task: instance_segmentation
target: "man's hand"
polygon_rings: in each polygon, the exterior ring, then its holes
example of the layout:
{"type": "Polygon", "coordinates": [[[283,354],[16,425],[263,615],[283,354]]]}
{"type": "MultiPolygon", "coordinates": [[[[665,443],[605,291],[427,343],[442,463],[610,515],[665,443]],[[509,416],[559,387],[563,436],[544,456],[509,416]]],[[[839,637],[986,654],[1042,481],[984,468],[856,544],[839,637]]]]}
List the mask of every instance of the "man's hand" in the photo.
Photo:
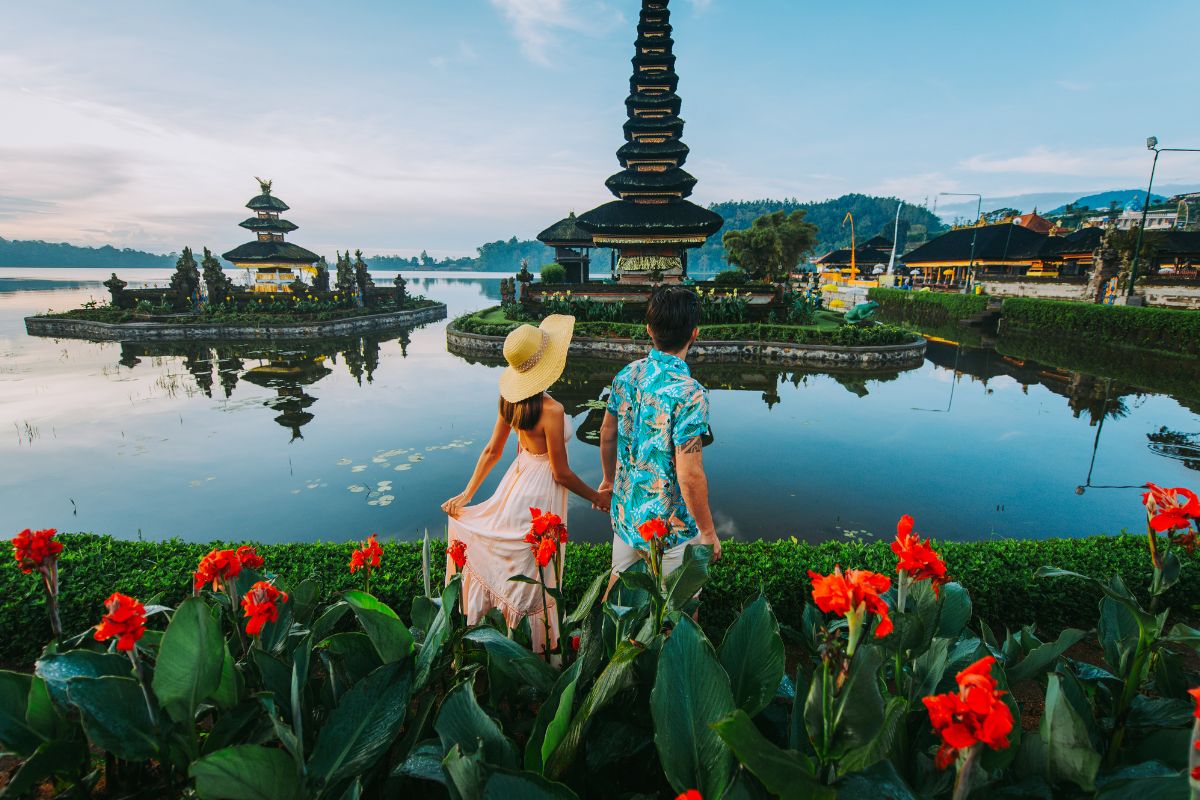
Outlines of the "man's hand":
{"type": "Polygon", "coordinates": [[[701,533],[699,539],[701,545],[712,547],[712,555],[711,562],[714,563],[720,560],[722,555],[722,547],[719,539],[714,531],[701,533]]]}
{"type": "Polygon", "coordinates": [[[610,513],[613,492],[611,487],[605,489],[603,486],[598,490],[597,499],[593,504],[593,509],[599,511],[606,513],[610,513]]]}

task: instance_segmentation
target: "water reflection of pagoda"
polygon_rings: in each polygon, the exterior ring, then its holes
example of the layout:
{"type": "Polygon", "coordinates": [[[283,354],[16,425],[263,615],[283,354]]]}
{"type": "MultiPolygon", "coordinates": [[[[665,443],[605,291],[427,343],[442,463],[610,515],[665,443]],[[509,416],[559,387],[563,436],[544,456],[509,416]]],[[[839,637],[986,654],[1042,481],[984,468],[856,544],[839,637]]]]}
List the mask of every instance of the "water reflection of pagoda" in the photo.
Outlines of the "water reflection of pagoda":
{"type": "MultiPolygon", "coordinates": [[[[406,357],[411,331],[407,328],[387,335],[371,334],[326,340],[289,342],[285,344],[176,342],[122,343],[118,364],[133,369],[146,358],[178,358],[199,391],[211,399],[218,384],[226,399],[230,399],[241,380],[272,391],[276,394],[262,404],[278,413],[274,421],[291,432],[292,440],[303,438],[302,429],[314,419],[312,408],[317,401],[306,389],[332,373],[340,358],[346,370],[358,384],[371,383],[379,366],[382,345],[394,341],[399,345],[402,358],[406,357]]],[[[169,380],[162,383],[173,394],[177,383],[169,380]]]]}
{"type": "Polygon", "coordinates": [[[278,215],[290,207],[271,193],[272,181],[255,178],[259,181],[261,192],[245,204],[255,215],[238,224],[256,234],[254,240],[223,254],[223,258],[240,267],[254,270],[253,292],[291,292],[290,285],[297,279],[297,272],[311,279],[315,274],[315,264],[320,257],[309,250],[284,240],[285,234],[295,231],[298,226],[278,215]]]}
{"type": "Polygon", "coordinates": [[[690,150],[680,139],[685,122],[678,115],[681,107],[669,19],[668,0],[642,0],[629,95],[626,100],[628,119],[624,125],[625,143],[616,153],[623,169],[606,180],[606,186],[618,199],[581,214],[577,221],[580,228],[591,233],[596,247],[615,247],[618,251],[618,268],[621,281],[646,282],[659,273],[665,281],[677,281],[686,275],[686,249],[698,247],[724,223],[720,216],[687,200],[697,180],[681,168],[690,150]]]}

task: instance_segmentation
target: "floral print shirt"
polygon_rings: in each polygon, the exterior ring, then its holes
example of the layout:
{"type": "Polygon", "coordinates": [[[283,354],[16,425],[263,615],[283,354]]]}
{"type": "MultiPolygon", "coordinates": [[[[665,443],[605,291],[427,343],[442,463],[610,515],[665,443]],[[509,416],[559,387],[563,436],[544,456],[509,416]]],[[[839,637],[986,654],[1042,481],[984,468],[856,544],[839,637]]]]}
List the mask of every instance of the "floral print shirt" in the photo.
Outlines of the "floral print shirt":
{"type": "Polygon", "coordinates": [[[671,531],[665,543],[670,548],[698,535],[697,525],[685,505],[678,483],[675,460],[675,448],[709,431],[709,404],[707,390],[691,376],[688,366],[682,359],[653,349],[648,357],[627,365],[614,379],[606,408],[618,421],[617,457],[611,511],[614,532],[633,548],[646,549],[647,545],[636,529],[650,519],[660,519],[667,523],[671,531]]]}

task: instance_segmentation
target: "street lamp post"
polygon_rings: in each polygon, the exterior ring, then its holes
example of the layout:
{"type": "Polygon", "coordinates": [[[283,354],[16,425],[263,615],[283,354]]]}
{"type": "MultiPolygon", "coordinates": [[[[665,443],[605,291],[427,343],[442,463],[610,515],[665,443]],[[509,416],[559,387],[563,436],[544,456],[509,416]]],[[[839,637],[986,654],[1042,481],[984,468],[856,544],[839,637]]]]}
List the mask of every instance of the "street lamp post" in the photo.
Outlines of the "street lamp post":
{"type": "MultiPolygon", "coordinates": [[[[965,196],[977,198],[977,213],[975,219],[970,254],[970,262],[968,268],[969,282],[973,282],[974,274],[974,261],[976,248],[977,232],[981,215],[982,195],[974,193],[946,192],[940,192],[938,196],[965,196]]],[[[968,289],[964,288],[964,294],[968,289]]]]}
{"type": "Polygon", "coordinates": [[[1157,136],[1147,137],[1146,143],[1147,149],[1154,152],[1148,186],[1143,205],[1143,212],[1131,262],[1130,275],[1125,296],[1132,297],[1136,278],[1141,246],[1148,215],[1153,183],[1158,156],[1162,152],[1200,152],[1200,149],[1188,148],[1159,148],[1157,136]]]}

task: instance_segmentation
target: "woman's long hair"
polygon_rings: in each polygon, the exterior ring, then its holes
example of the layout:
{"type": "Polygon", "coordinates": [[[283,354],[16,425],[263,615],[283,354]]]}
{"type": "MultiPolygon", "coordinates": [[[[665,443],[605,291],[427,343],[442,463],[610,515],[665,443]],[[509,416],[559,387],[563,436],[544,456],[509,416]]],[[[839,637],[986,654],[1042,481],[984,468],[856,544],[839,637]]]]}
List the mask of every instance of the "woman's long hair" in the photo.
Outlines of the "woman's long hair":
{"type": "Polygon", "coordinates": [[[508,401],[500,396],[499,403],[499,413],[510,427],[520,430],[531,430],[536,426],[541,417],[544,394],[540,392],[533,396],[514,403],[508,401]]]}

